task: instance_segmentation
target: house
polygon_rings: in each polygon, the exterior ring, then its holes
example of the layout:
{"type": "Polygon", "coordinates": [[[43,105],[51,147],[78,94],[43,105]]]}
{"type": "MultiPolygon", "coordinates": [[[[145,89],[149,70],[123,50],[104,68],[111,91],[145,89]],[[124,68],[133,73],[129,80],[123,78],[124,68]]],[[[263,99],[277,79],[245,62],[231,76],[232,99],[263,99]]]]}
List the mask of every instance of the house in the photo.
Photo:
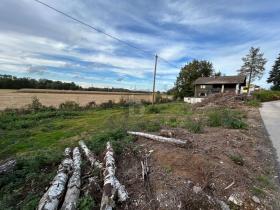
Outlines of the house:
{"type": "Polygon", "coordinates": [[[195,89],[195,97],[205,97],[211,94],[220,93],[233,92],[237,94],[241,93],[241,88],[242,86],[246,86],[246,78],[247,77],[238,75],[239,76],[222,76],[216,77],[218,76],[208,77],[201,77],[194,81],[195,89]]]}

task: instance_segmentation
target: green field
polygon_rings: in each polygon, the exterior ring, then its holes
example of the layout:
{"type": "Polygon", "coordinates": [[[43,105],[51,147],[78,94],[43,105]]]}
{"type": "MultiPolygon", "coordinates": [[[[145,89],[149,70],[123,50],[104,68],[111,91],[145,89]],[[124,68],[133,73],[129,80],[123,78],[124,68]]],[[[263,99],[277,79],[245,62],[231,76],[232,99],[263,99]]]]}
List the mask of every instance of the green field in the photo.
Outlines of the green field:
{"type": "Polygon", "coordinates": [[[128,107],[122,107],[118,105],[112,108],[94,108],[87,110],[72,110],[50,109],[34,111],[26,113],[18,113],[14,111],[0,112],[0,160],[5,160],[9,158],[14,158],[18,161],[15,170],[7,175],[0,175],[0,209],[34,209],[43,193],[42,191],[48,184],[54,175],[58,164],[61,160],[65,147],[73,147],[78,145],[78,141],[82,139],[86,141],[91,149],[97,154],[103,151],[106,141],[111,140],[117,152],[121,152],[123,146],[131,142],[132,138],[126,135],[126,130],[154,132],[165,126],[172,127],[183,127],[194,133],[198,133],[203,131],[203,126],[222,126],[236,128],[242,128],[244,125],[241,114],[235,111],[225,109],[201,111],[194,111],[190,105],[184,103],[174,102],[154,106],[150,105],[132,105],[128,107]],[[222,123],[224,118],[228,119],[226,124],[222,123]]]}

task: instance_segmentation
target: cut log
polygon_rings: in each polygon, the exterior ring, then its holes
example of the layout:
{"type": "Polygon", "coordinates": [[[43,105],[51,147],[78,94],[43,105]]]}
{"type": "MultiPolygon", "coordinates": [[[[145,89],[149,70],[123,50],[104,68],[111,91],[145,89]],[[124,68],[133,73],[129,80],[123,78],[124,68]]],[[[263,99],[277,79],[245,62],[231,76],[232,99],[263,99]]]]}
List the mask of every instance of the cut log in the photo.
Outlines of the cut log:
{"type": "Polygon", "coordinates": [[[115,206],[115,202],[114,200],[116,191],[115,180],[115,161],[113,155],[113,150],[111,146],[110,142],[107,142],[107,146],[106,148],[107,150],[105,156],[105,167],[106,165],[104,172],[104,184],[100,210],[110,210],[114,208],[115,206]]]}
{"type": "Polygon", "coordinates": [[[75,147],[73,151],[73,173],[68,183],[67,187],[67,191],[65,197],[64,202],[61,209],[64,210],[76,210],[80,193],[81,181],[81,155],[78,147],[75,147]]]}
{"type": "Polygon", "coordinates": [[[43,196],[39,202],[38,209],[39,210],[55,210],[57,209],[59,204],[63,198],[64,192],[65,192],[66,184],[72,172],[73,164],[73,162],[70,155],[71,155],[71,149],[66,147],[65,152],[65,157],[66,157],[59,166],[57,173],[52,182],[51,185],[47,191],[43,196]]]}
{"type": "Polygon", "coordinates": [[[92,167],[95,167],[99,169],[102,169],[102,163],[101,163],[96,159],[94,154],[89,150],[84,141],[79,141],[79,144],[83,151],[90,163],[92,167]]]}
{"type": "Polygon", "coordinates": [[[122,202],[127,200],[128,198],[128,194],[124,187],[115,176],[115,169],[116,169],[113,149],[109,141],[107,144],[105,158],[105,167],[106,165],[104,172],[104,180],[103,193],[101,203],[101,210],[111,210],[115,205],[114,197],[115,198],[117,191],[118,200],[122,202]]]}
{"type": "Polygon", "coordinates": [[[183,145],[191,144],[191,141],[184,141],[179,139],[171,138],[164,137],[151,134],[149,134],[141,132],[136,132],[128,131],[128,134],[142,137],[158,141],[167,143],[171,143],[181,145],[185,146],[183,145]]]}

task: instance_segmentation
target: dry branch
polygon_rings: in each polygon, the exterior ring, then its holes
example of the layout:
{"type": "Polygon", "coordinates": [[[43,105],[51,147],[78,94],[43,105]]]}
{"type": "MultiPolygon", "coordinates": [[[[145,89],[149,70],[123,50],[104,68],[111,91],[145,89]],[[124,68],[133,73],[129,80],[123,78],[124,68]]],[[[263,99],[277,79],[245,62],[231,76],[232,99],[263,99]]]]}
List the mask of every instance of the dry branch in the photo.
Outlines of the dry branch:
{"type": "Polygon", "coordinates": [[[191,141],[184,141],[179,139],[171,138],[164,137],[151,134],[149,134],[141,132],[136,132],[128,131],[128,135],[129,134],[142,137],[158,141],[168,143],[172,143],[180,145],[186,145],[187,143],[191,143],[191,141]]]}
{"type": "Polygon", "coordinates": [[[94,154],[89,150],[84,141],[79,141],[79,144],[86,156],[90,163],[92,167],[97,167],[95,168],[101,169],[102,167],[102,163],[101,163],[96,159],[94,154]]]}
{"type": "Polygon", "coordinates": [[[73,173],[68,183],[67,190],[65,197],[64,202],[61,209],[64,210],[73,210],[77,209],[77,205],[80,193],[81,181],[81,155],[78,147],[75,147],[73,151],[73,173]]]}
{"type": "Polygon", "coordinates": [[[65,157],[66,157],[59,166],[57,173],[52,182],[51,185],[47,191],[43,196],[40,201],[38,206],[38,210],[55,210],[57,209],[59,204],[62,199],[65,190],[66,184],[71,173],[72,173],[73,161],[70,156],[71,152],[71,148],[66,148],[65,151],[65,157]]]}
{"type": "Polygon", "coordinates": [[[115,202],[114,199],[116,195],[116,191],[117,192],[119,200],[120,201],[124,201],[128,198],[128,194],[123,185],[121,185],[117,178],[115,176],[115,169],[116,169],[113,149],[109,141],[107,144],[105,158],[105,167],[106,165],[103,175],[104,173],[104,184],[100,210],[110,210],[115,206],[115,202]]]}

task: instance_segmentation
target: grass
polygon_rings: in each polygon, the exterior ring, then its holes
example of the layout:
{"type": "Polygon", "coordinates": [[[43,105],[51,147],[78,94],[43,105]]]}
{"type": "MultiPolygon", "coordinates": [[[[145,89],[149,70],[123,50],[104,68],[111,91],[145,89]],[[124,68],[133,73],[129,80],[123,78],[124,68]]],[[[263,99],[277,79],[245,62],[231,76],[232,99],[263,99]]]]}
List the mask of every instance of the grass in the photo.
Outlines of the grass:
{"type": "Polygon", "coordinates": [[[246,100],[245,104],[252,107],[261,107],[261,101],[257,99],[252,99],[247,101],[246,100]]]}
{"type": "Polygon", "coordinates": [[[238,111],[225,108],[223,109],[217,109],[213,110],[208,113],[208,122],[209,126],[213,127],[217,127],[221,126],[226,128],[239,129],[246,129],[247,127],[246,121],[245,123],[244,120],[244,114],[239,111],[238,111]]]}
{"type": "MultiPolygon", "coordinates": [[[[191,106],[184,103],[177,102],[162,104],[158,104],[154,106],[148,105],[135,105],[127,107],[123,107],[117,106],[111,107],[107,103],[104,108],[94,108],[87,110],[76,110],[77,106],[74,104],[67,104],[61,110],[51,109],[36,110],[39,105],[37,102],[30,112],[16,112],[12,110],[5,112],[0,112],[0,160],[4,160],[7,158],[15,158],[17,162],[14,172],[7,175],[0,175],[0,209],[35,209],[42,194],[44,189],[52,179],[59,163],[62,159],[63,151],[66,146],[75,147],[80,139],[85,140],[90,148],[97,154],[103,152],[107,141],[110,140],[116,152],[121,153],[127,146],[132,144],[133,140],[132,137],[125,134],[127,130],[153,132],[159,131],[161,127],[184,127],[195,133],[203,132],[203,124],[199,120],[195,121],[191,120],[196,113],[193,111],[191,106]]],[[[91,209],[91,201],[86,198],[82,198],[79,205],[85,209],[91,209]]],[[[242,120],[242,114],[238,114],[237,118],[238,122],[242,120]]],[[[236,115],[226,114],[236,117],[236,115]]],[[[220,114],[223,118],[224,113],[220,114]]]]}
{"type": "Polygon", "coordinates": [[[257,100],[261,102],[265,102],[269,101],[280,100],[280,91],[264,90],[260,90],[262,91],[258,91],[253,93],[253,97],[257,100]]]}
{"type": "Polygon", "coordinates": [[[234,163],[238,165],[243,166],[245,161],[244,160],[242,157],[242,156],[234,154],[230,155],[229,157],[234,163]]]}

